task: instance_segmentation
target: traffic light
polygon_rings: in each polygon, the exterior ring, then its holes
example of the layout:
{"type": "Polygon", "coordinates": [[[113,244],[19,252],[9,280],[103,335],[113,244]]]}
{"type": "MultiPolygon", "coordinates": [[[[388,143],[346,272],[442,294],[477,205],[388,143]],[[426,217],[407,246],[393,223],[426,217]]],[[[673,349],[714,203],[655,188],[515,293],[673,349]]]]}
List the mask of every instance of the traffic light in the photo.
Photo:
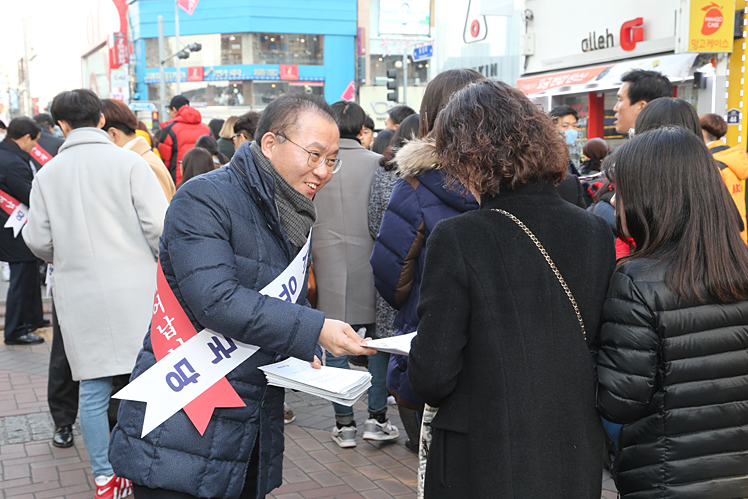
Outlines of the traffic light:
{"type": "Polygon", "coordinates": [[[180,59],[185,59],[189,58],[191,52],[197,52],[202,49],[202,45],[199,43],[191,43],[175,55],[180,59]]]}
{"type": "Polygon", "coordinates": [[[152,127],[154,128],[159,126],[159,112],[157,111],[152,111],[152,127]]]}
{"type": "Polygon", "coordinates": [[[387,77],[389,80],[387,83],[387,90],[395,90],[392,92],[388,92],[387,97],[387,101],[398,102],[399,73],[399,69],[387,69],[387,77]]]}

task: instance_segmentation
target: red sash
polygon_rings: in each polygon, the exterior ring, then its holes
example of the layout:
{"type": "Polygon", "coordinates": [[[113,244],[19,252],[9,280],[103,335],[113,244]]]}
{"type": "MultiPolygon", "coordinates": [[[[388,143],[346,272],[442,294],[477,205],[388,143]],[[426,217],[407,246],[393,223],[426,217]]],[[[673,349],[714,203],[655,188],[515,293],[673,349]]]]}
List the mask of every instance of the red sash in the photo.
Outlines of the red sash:
{"type": "Polygon", "coordinates": [[[37,143],[34,147],[30,152],[33,158],[43,166],[52,159],[53,156],[44,149],[37,143]]]}
{"type": "MultiPolygon", "coordinates": [[[[153,314],[151,329],[151,344],[157,361],[162,358],[198,333],[195,329],[177,300],[166,280],[159,259],[157,274],[157,287],[154,299],[153,314]]],[[[204,434],[215,407],[242,407],[246,405],[225,377],[224,377],[190,403],[184,407],[186,413],[200,434],[204,434]]]]}
{"type": "Polygon", "coordinates": [[[21,203],[16,199],[0,189],[0,207],[4,211],[10,216],[13,212],[21,203]]]}

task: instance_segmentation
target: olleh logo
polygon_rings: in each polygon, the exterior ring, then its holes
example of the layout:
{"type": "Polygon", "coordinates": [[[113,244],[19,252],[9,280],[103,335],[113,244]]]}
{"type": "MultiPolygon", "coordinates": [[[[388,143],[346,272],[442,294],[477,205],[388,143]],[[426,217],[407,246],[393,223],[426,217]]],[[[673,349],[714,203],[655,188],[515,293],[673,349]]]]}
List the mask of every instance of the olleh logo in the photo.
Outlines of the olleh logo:
{"type": "Polygon", "coordinates": [[[704,35],[710,35],[718,31],[722,24],[724,19],[722,12],[722,7],[713,2],[701,9],[706,12],[701,32],[704,35]]]}

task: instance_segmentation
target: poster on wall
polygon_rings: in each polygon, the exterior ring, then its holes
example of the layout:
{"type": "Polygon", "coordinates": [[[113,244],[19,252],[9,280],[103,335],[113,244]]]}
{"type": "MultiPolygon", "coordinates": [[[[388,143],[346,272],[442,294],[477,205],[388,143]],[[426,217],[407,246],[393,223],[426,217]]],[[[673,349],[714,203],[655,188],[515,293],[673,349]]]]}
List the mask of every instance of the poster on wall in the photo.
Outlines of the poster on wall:
{"type": "Polygon", "coordinates": [[[688,52],[731,52],[733,48],[733,36],[735,13],[735,1],[723,1],[719,4],[711,0],[691,0],[689,12],[688,52]]]}
{"type": "Polygon", "coordinates": [[[413,0],[409,1],[395,0],[380,0],[379,9],[379,31],[380,35],[384,34],[403,35],[429,35],[431,14],[431,0],[413,0]]]}

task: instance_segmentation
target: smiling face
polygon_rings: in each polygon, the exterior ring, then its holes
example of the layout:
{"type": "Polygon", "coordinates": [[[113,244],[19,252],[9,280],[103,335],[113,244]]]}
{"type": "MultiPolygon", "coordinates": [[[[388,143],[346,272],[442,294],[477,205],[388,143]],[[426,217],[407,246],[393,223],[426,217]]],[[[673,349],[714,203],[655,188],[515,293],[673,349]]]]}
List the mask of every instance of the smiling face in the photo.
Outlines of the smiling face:
{"type": "Polygon", "coordinates": [[[332,177],[328,171],[325,163],[315,169],[309,166],[309,155],[305,150],[319,153],[331,159],[336,157],[339,149],[339,134],[337,126],[331,118],[312,111],[308,111],[300,115],[297,126],[291,128],[284,134],[278,135],[269,131],[261,138],[261,146],[263,154],[270,160],[276,169],[290,185],[310,200],[332,177]],[[289,140],[285,140],[282,136],[287,136],[289,140]]]}
{"type": "Polygon", "coordinates": [[[628,133],[629,129],[633,128],[637,117],[642,108],[646,105],[646,101],[641,101],[631,104],[628,92],[630,82],[624,82],[617,94],[618,100],[614,108],[615,116],[616,120],[615,125],[616,131],[620,134],[624,134],[628,133]]]}

